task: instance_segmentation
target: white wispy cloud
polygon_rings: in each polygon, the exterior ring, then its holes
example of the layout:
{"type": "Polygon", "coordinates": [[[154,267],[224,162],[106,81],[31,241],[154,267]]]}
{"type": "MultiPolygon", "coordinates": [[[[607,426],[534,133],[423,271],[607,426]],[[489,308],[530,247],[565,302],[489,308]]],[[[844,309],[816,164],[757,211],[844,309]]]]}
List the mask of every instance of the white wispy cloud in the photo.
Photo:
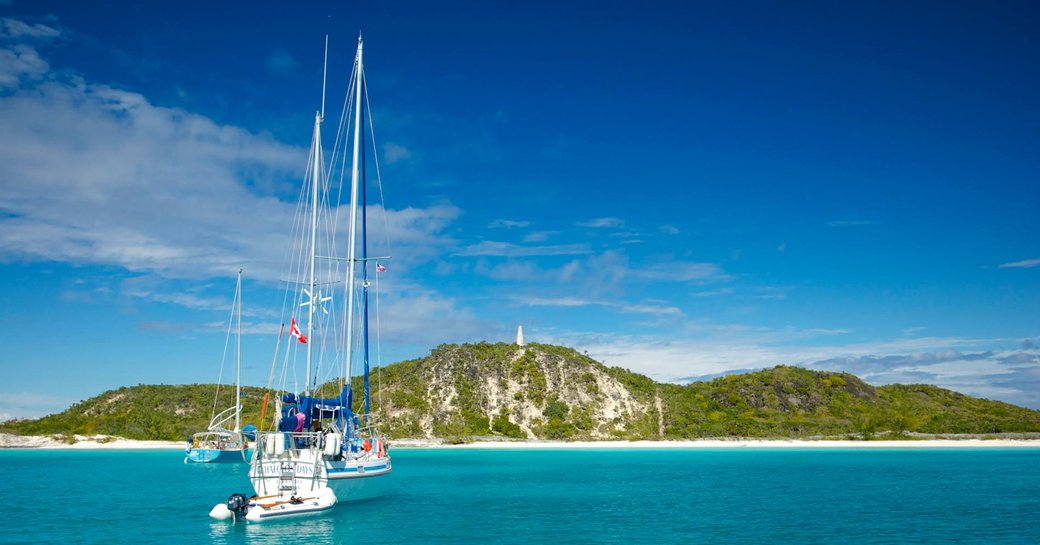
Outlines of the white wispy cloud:
{"type": "Polygon", "coordinates": [[[232,305],[232,291],[227,291],[227,297],[201,294],[201,287],[186,291],[171,289],[168,284],[158,277],[135,277],[124,280],[121,284],[119,294],[123,296],[150,301],[175,304],[182,307],[191,309],[212,311],[230,309],[232,305]]]}
{"type": "Polygon", "coordinates": [[[792,288],[785,287],[765,286],[752,289],[756,293],[750,297],[754,299],[769,301],[779,301],[786,300],[792,288]]]}
{"type": "Polygon", "coordinates": [[[646,314],[661,316],[682,316],[682,311],[677,307],[665,304],[636,304],[620,301],[587,299],[576,297],[562,297],[558,298],[538,297],[514,297],[513,299],[517,304],[529,306],[570,307],[597,306],[613,309],[623,313],[646,314]]]}
{"type": "Polygon", "coordinates": [[[452,298],[427,291],[418,293],[405,292],[390,293],[383,299],[381,313],[394,319],[381,321],[381,333],[384,344],[406,344],[424,347],[434,346],[446,342],[467,342],[471,340],[486,338],[499,328],[481,318],[452,298]]]}
{"type": "Polygon", "coordinates": [[[543,269],[530,260],[508,260],[504,263],[494,264],[482,260],[474,266],[474,272],[481,275],[497,280],[505,281],[528,282],[535,282],[545,280],[549,275],[549,271],[543,269]]]}
{"type": "MultiPolygon", "coordinates": [[[[648,335],[614,335],[570,332],[558,332],[538,341],[571,345],[612,366],[621,366],[661,381],[682,383],[732,373],[767,368],[782,364],[795,365],[818,370],[850,372],[875,385],[898,383],[928,383],[968,394],[1040,409],[1040,349],[1031,342],[1021,342],[1019,347],[990,350],[976,348],[987,345],[1015,343],[1008,339],[986,339],[929,337],[847,345],[829,344],[826,338],[845,334],[845,330],[821,328],[766,330],[759,328],[730,327],[726,332],[716,326],[709,326],[710,331],[698,338],[669,339],[648,335]]],[[[538,334],[532,330],[529,334],[534,339],[538,334]]]]}
{"type": "Polygon", "coordinates": [[[39,55],[38,51],[32,44],[36,42],[48,42],[58,37],[59,32],[56,28],[38,23],[32,24],[9,18],[1,18],[0,23],[0,56],[0,90],[16,88],[22,79],[36,79],[47,73],[49,69],[49,63],[39,55]]]}
{"type": "Polygon", "coordinates": [[[571,307],[577,307],[595,305],[599,303],[597,301],[576,297],[561,297],[557,298],[543,297],[528,297],[526,298],[514,297],[514,301],[520,304],[530,306],[548,306],[571,307]]]}
{"type": "Polygon", "coordinates": [[[628,273],[635,278],[648,281],[685,282],[697,281],[701,282],[725,280],[731,278],[717,264],[700,262],[678,261],[657,261],[638,268],[633,268],[628,273]]]}
{"type": "Polygon", "coordinates": [[[1030,268],[1040,266],[1040,258],[1034,258],[1019,261],[1000,264],[998,267],[1001,268],[1030,268]]]}
{"type": "Polygon", "coordinates": [[[530,221],[524,221],[501,219],[496,219],[487,226],[492,229],[497,228],[513,229],[511,228],[524,228],[530,225],[530,221]]]}
{"type": "Polygon", "coordinates": [[[651,314],[661,316],[682,316],[683,312],[678,307],[669,305],[649,304],[613,304],[624,313],[651,314]]]}
{"type": "Polygon", "coordinates": [[[241,172],[262,169],[290,176],[306,158],[300,150],[179,110],[152,106],[143,96],[103,85],[46,74],[24,73],[14,93],[0,98],[0,118],[7,129],[0,136],[0,162],[6,165],[5,182],[0,188],[0,209],[6,213],[0,233],[0,250],[3,254],[76,263],[112,264],[139,271],[166,271],[184,274],[201,270],[205,274],[227,269],[222,256],[246,246],[265,256],[262,246],[281,231],[260,218],[289,223],[293,208],[275,200],[254,195],[246,189],[241,172]]]}
{"type": "Polygon", "coordinates": [[[536,243],[543,242],[547,240],[551,237],[560,233],[557,231],[534,231],[524,236],[522,240],[526,243],[536,243]]]}
{"type": "Polygon", "coordinates": [[[24,392],[0,392],[0,421],[10,420],[16,418],[37,418],[49,414],[60,412],[67,408],[68,400],[60,397],[22,391],[24,392]]]}
{"type": "Polygon", "coordinates": [[[383,147],[383,155],[382,157],[388,165],[398,163],[411,158],[412,154],[409,148],[403,145],[392,143],[386,143],[383,147]]]}
{"type": "MultiPolygon", "coordinates": [[[[543,293],[547,290],[560,290],[565,292],[552,300],[569,301],[568,297],[576,297],[603,305],[605,301],[638,300],[647,287],[663,283],[687,283],[700,286],[726,281],[730,278],[716,265],[707,263],[657,260],[648,265],[633,267],[625,253],[614,250],[593,254],[582,255],[559,266],[545,267],[536,260],[527,258],[536,255],[561,255],[542,250],[523,253],[509,244],[502,248],[482,246],[469,254],[489,256],[493,258],[506,257],[505,262],[494,259],[477,261],[472,271],[477,274],[498,280],[530,285],[543,293]]],[[[679,314],[678,308],[672,305],[656,305],[652,313],[663,314],[679,314]]],[[[649,307],[641,310],[633,304],[631,312],[651,313],[649,307]]],[[[613,305],[615,309],[621,310],[621,305],[613,305]]]]}
{"type": "Polygon", "coordinates": [[[719,297],[734,294],[734,288],[730,287],[724,287],[718,289],[693,292],[691,295],[698,298],[704,298],[719,297]]]}
{"type": "Polygon", "coordinates": [[[46,42],[54,40],[60,37],[61,31],[58,27],[52,24],[47,24],[35,22],[29,22],[17,19],[4,17],[6,18],[0,18],[0,39],[7,40],[16,40],[34,42],[46,42]]]}
{"type": "Polygon", "coordinates": [[[625,223],[623,220],[615,217],[604,217],[602,218],[598,218],[588,221],[575,223],[577,226],[595,228],[619,228],[624,227],[625,223]]]}
{"type": "Polygon", "coordinates": [[[523,246],[505,242],[493,241],[484,241],[461,249],[453,255],[462,256],[487,256],[510,257],[553,256],[574,255],[587,254],[593,252],[587,244],[573,244],[538,246],[523,246]]]}
{"type": "MultiPolygon", "coordinates": [[[[276,280],[285,275],[281,265],[296,204],[276,198],[275,193],[294,193],[306,161],[306,151],[184,110],[156,106],[140,94],[50,71],[46,62],[29,42],[0,47],[0,55],[22,59],[18,64],[1,63],[0,79],[9,83],[9,92],[0,96],[0,164],[5,165],[0,190],[0,257],[118,266],[130,271],[167,277],[196,278],[232,275],[245,264],[251,278],[276,280]],[[262,194],[253,189],[261,185],[280,189],[262,194]]],[[[385,221],[372,221],[372,240],[390,239],[412,262],[428,258],[453,241],[438,234],[460,211],[449,204],[385,211],[385,221]]],[[[43,29],[14,25],[5,19],[5,35],[48,35],[43,29]]],[[[368,207],[374,218],[383,217],[381,206],[368,207]]],[[[302,141],[310,129],[301,126],[302,141]]]]}

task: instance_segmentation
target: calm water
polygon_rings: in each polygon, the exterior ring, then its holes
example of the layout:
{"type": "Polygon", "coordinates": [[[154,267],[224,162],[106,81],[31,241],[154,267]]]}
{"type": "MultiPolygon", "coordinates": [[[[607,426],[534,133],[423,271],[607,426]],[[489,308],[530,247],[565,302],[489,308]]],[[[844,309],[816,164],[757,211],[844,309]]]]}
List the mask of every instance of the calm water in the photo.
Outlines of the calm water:
{"type": "Polygon", "coordinates": [[[330,515],[261,524],[210,522],[208,510],[234,492],[250,492],[244,466],[183,465],[181,451],[113,452],[0,451],[0,470],[7,499],[0,527],[0,543],[147,543],[154,545],[197,543],[452,543],[563,544],[600,543],[648,544],[689,543],[779,544],[982,543],[1040,544],[1040,449],[928,450],[842,450],[486,451],[394,450],[393,494],[377,500],[338,506],[330,515]]]}

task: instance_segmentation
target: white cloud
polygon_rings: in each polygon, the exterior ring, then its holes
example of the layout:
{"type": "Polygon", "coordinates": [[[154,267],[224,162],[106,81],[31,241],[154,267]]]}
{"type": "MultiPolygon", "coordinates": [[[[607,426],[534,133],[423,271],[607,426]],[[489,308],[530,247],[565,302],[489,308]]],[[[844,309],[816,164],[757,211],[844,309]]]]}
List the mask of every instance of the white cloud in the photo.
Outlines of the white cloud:
{"type": "Polygon", "coordinates": [[[623,313],[644,314],[649,314],[657,316],[682,316],[682,311],[678,308],[670,305],[654,304],[632,304],[620,301],[586,299],[577,297],[562,297],[558,298],[536,297],[525,298],[521,297],[514,297],[513,300],[519,304],[529,306],[575,307],[592,306],[600,306],[606,308],[611,308],[623,313]]]}
{"type": "Polygon", "coordinates": [[[624,227],[625,223],[623,220],[613,217],[603,217],[584,222],[579,222],[575,224],[580,227],[603,228],[619,228],[624,227]]]}
{"type": "Polygon", "coordinates": [[[388,165],[397,163],[411,158],[412,154],[408,148],[402,145],[393,143],[386,143],[383,147],[383,158],[388,165]]]}
{"type": "Polygon", "coordinates": [[[300,150],[183,111],[152,106],[143,96],[101,85],[50,78],[31,88],[0,99],[0,119],[7,128],[0,137],[0,162],[6,166],[0,193],[0,209],[8,216],[0,221],[0,253],[27,258],[116,265],[135,271],[149,271],[180,275],[214,274],[234,269],[231,256],[246,254],[254,258],[271,259],[269,242],[280,239],[292,217],[293,206],[248,191],[241,172],[257,170],[289,176],[303,163],[305,154],[300,150]]]}
{"type": "Polygon", "coordinates": [[[38,418],[46,415],[60,412],[68,407],[68,400],[51,395],[26,392],[0,392],[0,422],[16,418],[38,418]]]}
{"type": "Polygon", "coordinates": [[[1004,263],[998,266],[1000,268],[1030,268],[1040,266],[1040,258],[1034,258],[1032,259],[1028,259],[1015,262],[1004,263]]]}
{"type": "Polygon", "coordinates": [[[560,282],[567,283],[571,282],[581,270],[581,262],[578,260],[572,260],[563,266],[560,270],[557,278],[560,282]]]}
{"type": "Polygon", "coordinates": [[[755,288],[756,295],[751,296],[754,299],[772,301],[786,300],[791,289],[786,287],[770,287],[765,287],[755,288]]]}
{"type": "MultiPolygon", "coordinates": [[[[535,286],[542,295],[548,290],[564,290],[562,297],[552,299],[567,301],[567,297],[578,297],[606,306],[605,301],[631,301],[640,296],[646,287],[658,283],[689,283],[701,285],[722,281],[730,278],[716,265],[696,262],[658,261],[644,268],[633,268],[623,252],[612,251],[584,256],[555,267],[542,267],[534,260],[524,258],[541,255],[556,256],[586,250],[586,246],[547,247],[527,248],[501,243],[483,243],[462,251],[458,255],[483,255],[508,258],[499,263],[492,259],[478,261],[473,269],[474,273],[498,280],[529,283],[535,286]]],[[[641,303],[630,303],[625,311],[619,303],[610,306],[627,312],[680,315],[679,309],[672,305],[657,305],[645,306],[641,303]]]]}
{"type": "Polygon", "coordinates": [[[543,242],[547,240],[551,237],[560,233],[557,231],[535,231],[530,233],[529,233],[523,237],[523,242],[528,243],[534,243],[543,242]]]}
{"type": "Polygon", "coordinates": [[[513,229],[511,228],[523,228],[530,225],[530,221],[523,221],[500,219],[496,219],[487,226],[492,229],[497,228],[513,229]]]}
{"type": "Polygon", "coordinates": [[[680,233],[680,231],[677,227],[670,225],[662,225],[658,227],[662,233],[670,235],[676,235],[680,233]]]}
{"type": "Polygon", "coordinates": [[[548,273],[530,261],[509,260],[504,263],[492,266],[484,262],[478,263],[473,272],[498,280],[511,281],[536,281],[546,277],[548,273]]]}
{"type": "Polygon", "coordinates": [[[40,23],[30,24],[16,19],[2,18],[0,22],[0,43],[4,44],[0,49],[0,90],[17,88],[21,80],[32,80],[40,78],[50,70],[50,65],[36,50],[31,43],[45,43],[53,40],[60,34],[57,29],[40,23]]]}
{"type": "Polygon", "coordinates": [[[488,241],[481,242],[464,248],[453,254],[459,256],[487,256],[510,257],[551,256],[587,254],[592,252],[587,244],[574,244],[539,246],[522,246],[506,242],[488,241]]]}
{"type": "Polygon", "coordinates": [[[39,42],[48,42],[60,37],[61,31],[55,27],[41,23],[29,23],[21,20],[10,18],[2,18],[0,21],[0,39],[39,42]]]}
{"type": "MultiPolygon", "coordinates": [[[[231,275],[244,265],[253,279],[280,279],[284,274],[280,267],[296,205],[250,189],[259,180],[277,180],[282,192],[294,192],[306,161],[306,151],[182,110],[155,106],[140,94],[47,72],[45,60],[18,64],[13,93],[0,97],[0,163],[5,167],[0,179],[0,257],[118,266],[134,272],[188,278],[231,275]]],[[[449,204],[387,211],[384,221],[372,221],[371,239],[377,242],[389,236],[395,250],[403,248],[411,261],[430,257],[439,247],[452,243],[437,233],[460,212],[449,204]]],[[[383,217],[381,206],[369,207],[373,219],[383,217]]],[[[21,57],[32,58],[26,49],[21,57]]]]}
{"type": "Polygon", "coordinates": [[[389,344],[396,343],[404,343],[426,347],[446,342],[466,342],[480,338],[486,338],[487,332],[495,327],[477,318],[470,310],[459,306],[455,300],[429,292],[389,294],[383,301],[383,308],[380,312],[386,316],[393,316],[394,320],[384,320],[381,324],[382,341],[389,344]]]}
{"type": "MultiPolygon", "coordinates": [[[[151,302],[168,303],[190,309],[212,311],[229,311],[232,306],[233,291],[235,280],[230,277],[224,281],[223,294],[219,295],[207,295],[202,293],[208,286],[195,284],[185,289],[159,277],[153,276],[137,276],[123,280],[120,284],[118,293],[121,297],[144,300],[151,302]]],[[[243,314],[248,315],[253,313],[254,309],[243,309],[243,314]]]]}
{"type": "Polygon", "coordinates": [[[718,265],[710,263],[696,262],[666,261],[658,261],[637,269],[630,269],[630,275],[641,280],[676,282],[707,281],[714,281],[725,280],[729,278],[718,265]]]}
{"type": "Polygon", "coordinates": [[[729,295],[733,293],[734,289],[731,287],[718,288],[720,289],[695,292],[691,294],[695,297],[700,298],[704,298],[717,297],[729,295]]]}
{"type": "Polygon", "coordinates": [[[677,307],[668,305],[642,304],[618,304],[610,306],[615,306],[625,313],[651,314],[659,316],[680,316],[684,313],[677,307]]]}
{"type": "Polygon", "coordinates": [[[892,340],[885,342],[842,346],[819,342],[809,344],[808,340],[845,334],[845,330],[799,329],[763,330],[759,328],[709,326],[702,338],[666,340],[654,336],[616,335],[565,332],[545,341],[573,346],[612,366],[620,366],[661,381],[679,382],[787,364],[822,370],[849,372],[874,385],[898,383],[928,383],[967,394],[1005,401],[1033,408],[1040,408],[1040,349],[1023,342],[1019,348],[996,350],[969,350],[957,349],[1012,342],[1006,339],[925,338],[892,340]]]}
{"type": "Polygon", "coordinates": [[[437,204],[425,208],[415,207],[408,207],[401,209],[384,209],[379,204],[366,207],[370,225],[369,243],[374,249],[369,254],[380,251],[388,239],[392,247],[388,249],[395,255],[394,261],[397,265],[426,261],[444,253],[444,248],[454,246],[456,242],[440,233],[461,214],[461,209],[449,204],[437,204]],[[382,222],[376,218],[386,218],[382,222]]]}
{"type": "Polygon", "coordinates": [[[0,90],[16,88],[22,78],[31,79],[37,79],[43,76],[49,69],[49,64],[40,56],[35,48],[24,44],[15,44],[7,47],[0,48],[0,90]]]}

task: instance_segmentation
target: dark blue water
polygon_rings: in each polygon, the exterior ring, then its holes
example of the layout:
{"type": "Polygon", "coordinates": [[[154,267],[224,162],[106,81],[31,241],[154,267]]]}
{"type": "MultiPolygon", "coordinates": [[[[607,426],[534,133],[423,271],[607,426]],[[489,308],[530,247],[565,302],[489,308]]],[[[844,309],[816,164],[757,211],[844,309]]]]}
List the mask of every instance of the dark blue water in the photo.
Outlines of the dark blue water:
{"type": "Polygon", "coordinates": [[[489,451],[396,449],[392,494],[374,501],[340,505],[330,514],[307,519],[258,524],[211,522],[206,513],[233,492],[250,492],[243,465],[183,465],[180,451],[108,452],[0,451],[0,472],[5,496],[0,543],[148,543],[155,545],[194,543],[441,543],[570,544],[593,543],[655,544],[686,543],[797,544],[926,544],[967,543],[1040,544],[1040,449],[774,450],[643,450],[489,451]]]}

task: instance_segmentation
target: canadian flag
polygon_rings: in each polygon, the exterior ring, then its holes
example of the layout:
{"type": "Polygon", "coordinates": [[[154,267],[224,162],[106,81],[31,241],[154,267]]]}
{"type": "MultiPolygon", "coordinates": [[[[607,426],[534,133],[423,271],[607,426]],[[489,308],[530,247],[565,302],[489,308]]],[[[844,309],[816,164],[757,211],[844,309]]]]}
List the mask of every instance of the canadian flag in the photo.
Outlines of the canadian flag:
{"type": "Polygon", "coordinates": [[[302,334],[297,326],[294,318],[292,318],[291,321],[290,333],[301,343],[307,344],[307,337],[302,334]]]}
{"type": "Polygon", "coordinates": [[[377,273],[382,273],[386,272],[387,268],[382,265],[377,263],[376,270],[377,273]]]}

